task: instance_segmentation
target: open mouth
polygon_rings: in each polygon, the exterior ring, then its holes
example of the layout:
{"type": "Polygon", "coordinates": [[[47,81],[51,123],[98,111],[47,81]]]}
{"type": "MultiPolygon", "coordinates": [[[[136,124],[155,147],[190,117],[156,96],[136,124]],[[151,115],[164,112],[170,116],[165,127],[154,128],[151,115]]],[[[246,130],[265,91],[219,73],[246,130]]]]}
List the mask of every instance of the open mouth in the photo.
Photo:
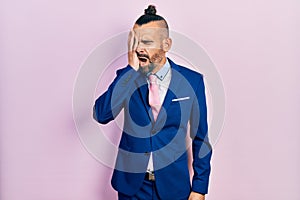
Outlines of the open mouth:
{"type": "Polygon", "coordinates": [[[139,54],[137,51],[137,56],[140,62],[140,63],[144,63],[144,64],[149,60],[150,60],[148,56],[149,55],[143,54],[139,54]]]}
{"type": "Polygon", "coordinates": [[[142,62],[147,62],[148,58],[144,57],[138,57],[138,59],[142,62]]]}

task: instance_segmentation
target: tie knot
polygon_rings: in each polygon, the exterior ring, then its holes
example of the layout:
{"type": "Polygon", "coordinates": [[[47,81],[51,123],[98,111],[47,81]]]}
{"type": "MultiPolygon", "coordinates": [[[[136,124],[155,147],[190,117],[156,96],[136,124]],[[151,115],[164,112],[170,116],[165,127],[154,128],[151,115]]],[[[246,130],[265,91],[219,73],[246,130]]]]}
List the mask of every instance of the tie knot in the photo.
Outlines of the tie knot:
{"type": "Polygon", "coordinates": [[[151,74],[148,76],[150,84],[155,83],[156,83],[157,79],[157,76],[153,74],[151,74]]]}

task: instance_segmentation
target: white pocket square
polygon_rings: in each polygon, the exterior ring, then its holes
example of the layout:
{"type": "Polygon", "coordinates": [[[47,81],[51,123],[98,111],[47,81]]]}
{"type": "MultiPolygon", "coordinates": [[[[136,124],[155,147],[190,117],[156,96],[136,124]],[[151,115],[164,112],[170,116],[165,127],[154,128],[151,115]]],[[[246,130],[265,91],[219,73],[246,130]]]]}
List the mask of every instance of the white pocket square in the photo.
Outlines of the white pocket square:
{"type": "Polygon", "coordinates": [[[172,99],[172,102],[179,101],[187,100],[191,98],[189,97],[184,97],[180,98],[172,99]]]}

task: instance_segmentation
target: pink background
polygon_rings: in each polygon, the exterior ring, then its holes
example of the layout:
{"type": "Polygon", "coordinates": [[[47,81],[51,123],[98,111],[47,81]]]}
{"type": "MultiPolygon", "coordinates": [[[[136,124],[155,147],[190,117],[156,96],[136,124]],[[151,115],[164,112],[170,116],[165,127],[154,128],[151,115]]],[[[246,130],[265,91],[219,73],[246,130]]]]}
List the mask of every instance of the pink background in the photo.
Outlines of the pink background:
{"type": "Polygon", "coordinates": [[[128,30],[149,2],[156,4],[159,13],[167,19],[172,30],[180,32],[203,46],[213,60],[222,77],[226,95],[226,117],[222,135],[216,145],[212,161],[212,174],[208,200],[265,200],[300,199],[300,131],[299,121],[300,117],[300,62],[299,58],[300,46],[299,1],[256,0],[248,1],[235,0],[223,1],[164,1],[119,1],[111,0],[104,3],[100,1],[66,0],[57,1],[35,0],[22,1],[10,0],[2,0],[0,7],[1,26],[0,37],[0,129],[1,133],[0,140],[0,200],[89,200],[116,199],[116,194],[110,185],[111,170],[95,160],[83,147],[78,137],[73,120],[72,105],[72,95],[74,82],[81,65],[93,48],[113,35],[128,30]]]}

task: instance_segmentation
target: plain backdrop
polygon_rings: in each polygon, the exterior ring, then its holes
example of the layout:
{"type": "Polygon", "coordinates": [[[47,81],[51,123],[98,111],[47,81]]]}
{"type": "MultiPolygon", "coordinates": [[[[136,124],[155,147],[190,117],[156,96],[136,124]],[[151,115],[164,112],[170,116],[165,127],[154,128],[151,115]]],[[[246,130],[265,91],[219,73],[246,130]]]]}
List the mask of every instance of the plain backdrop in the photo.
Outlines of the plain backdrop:
{"type": "Polygon", "coordinates": [[[0,200],[97,200],[116,199],[116,192],[110,187],[111,169],[94,159],[86,150],[81,143],[74,124],[72,108],[72,95],[74,83],[81,65],[93,49],[113,35],[129,30],[149,3],[156,4],[159,13],[166,18],[171,29],[187,36],[204,48],[216,65],[224,84],[226,97],[226,116],[222,134],[215,146],[212,162],[212,172],[208,200],[283,200],[300,200],[300,174],[300,92],[299,88],[300,78],[300,27],[299,0],[256,0],[170,1],[132,1],[62,0],[58,1],[42,0],[0,0],[0,160],[0,200]]]}

